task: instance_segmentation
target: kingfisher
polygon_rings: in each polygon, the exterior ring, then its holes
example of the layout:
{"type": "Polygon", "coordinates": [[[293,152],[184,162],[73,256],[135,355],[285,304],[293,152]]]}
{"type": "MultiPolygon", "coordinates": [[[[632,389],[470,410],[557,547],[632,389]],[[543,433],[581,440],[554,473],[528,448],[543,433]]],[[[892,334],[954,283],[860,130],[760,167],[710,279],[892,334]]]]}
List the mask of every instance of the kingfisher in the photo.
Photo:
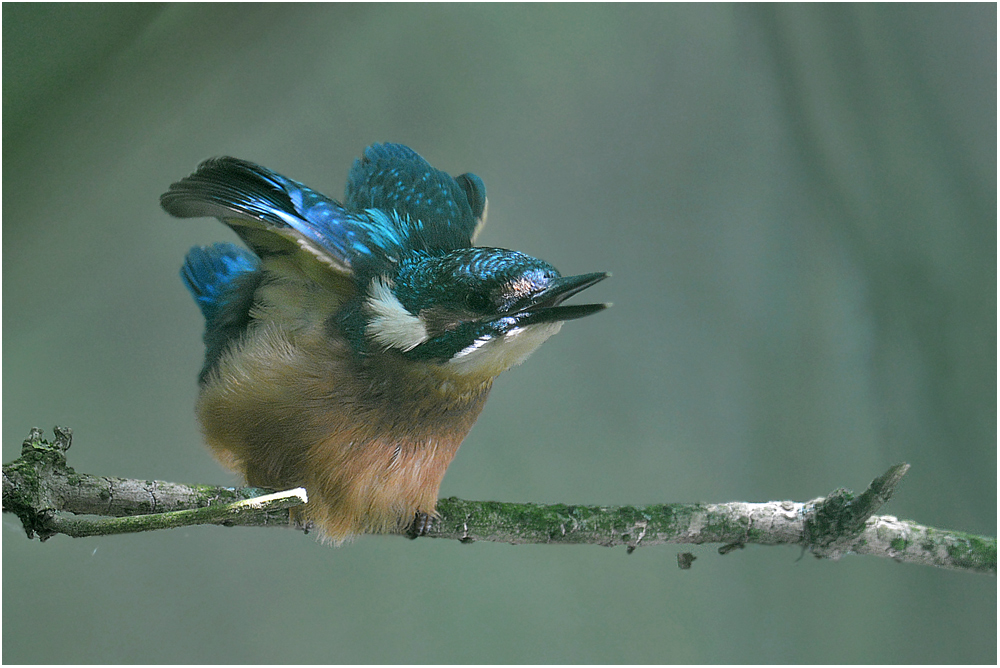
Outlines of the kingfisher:
{"type": "Polygon", "coordinates": [[[200,373],[196,412],[208,446],[223,465],[241,474],[248,485],[277,489],[305,486],[309,502],[294,511],[292,520],[319,533],[322,540],[339,544],[362,533],[423,533],[433,520],[440,485],[448,466],[482,410],[496,376],[522,361],[566,322],[604,310],[606,303],[567,305],[563,301],[609,276],[602,272],[563,277],[551,264],[517,251],[473,246],[488,214],[484,182],[471,172],[451,177],[402,144],[372,144],[352,166],[341,203],[253,162],[229,157],[209,158],[160,197],[163,209],[176,218],[215,217],[235,231],[248,248],[225,242],[190,249],[180,274],[205,318],[205,361],[200,373]]]}

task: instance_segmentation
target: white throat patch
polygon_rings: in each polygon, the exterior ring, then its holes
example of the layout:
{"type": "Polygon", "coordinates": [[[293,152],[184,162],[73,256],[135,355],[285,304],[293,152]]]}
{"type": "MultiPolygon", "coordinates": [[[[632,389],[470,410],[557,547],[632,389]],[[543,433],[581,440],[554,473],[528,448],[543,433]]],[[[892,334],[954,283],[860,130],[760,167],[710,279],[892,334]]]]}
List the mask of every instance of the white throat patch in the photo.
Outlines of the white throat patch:
{"type": "Polygon", "coordinates": [[[464,349],[455,354],[447,363],[450,370],[462,376],[494,377],[513,366],[521,363],[548,338],[558,332],[563,323],[561,321],[514,328],[501,337],[486,338],[478,339],[464,349]]]}
{"type": "Polygon", "coordinates": [[[429,338],[425,324],[419,317],[412,314],[402,305],[392,292],[392,283],[387,277],[375,277],[369,289],[369,296],[366,303],[373,315],[366,328],[367,333],[386,349],[393,348],[405,352],[411,350],[429,338]]]}

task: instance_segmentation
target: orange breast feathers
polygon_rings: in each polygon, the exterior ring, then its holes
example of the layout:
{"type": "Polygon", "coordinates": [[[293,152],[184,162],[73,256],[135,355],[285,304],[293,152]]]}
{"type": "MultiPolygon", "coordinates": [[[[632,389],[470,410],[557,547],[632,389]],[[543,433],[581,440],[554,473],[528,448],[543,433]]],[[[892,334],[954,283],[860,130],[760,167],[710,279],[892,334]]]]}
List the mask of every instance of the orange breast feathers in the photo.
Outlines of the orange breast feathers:
{"type": "Polygon", "coordinates": [[[299,522],[311,524],[325,541],[340,543],[362,533],[398,532],[410,525],[418,513],[434,514],[441,481],[461,442],[470,431],[487,398],[492,382],[464,383],[454,377],[437,374],[429,366],[382,359],[368,366],[350,355],[345,342],[320,336],[291,337],[275,324],[259,327],[228,351],[203,386],[196,410],[208,443],[221,463],[243,475],[248,484],[276,489],[305,486],[310,501],[293,515],[299,522]]]}

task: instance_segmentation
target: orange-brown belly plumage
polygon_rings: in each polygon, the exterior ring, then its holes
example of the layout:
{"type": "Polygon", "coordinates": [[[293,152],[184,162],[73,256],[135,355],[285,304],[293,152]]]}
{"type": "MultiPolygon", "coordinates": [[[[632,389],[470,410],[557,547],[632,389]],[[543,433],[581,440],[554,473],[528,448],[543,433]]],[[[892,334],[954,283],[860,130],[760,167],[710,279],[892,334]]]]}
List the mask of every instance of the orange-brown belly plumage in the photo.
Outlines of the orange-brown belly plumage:
{"type": "Polygon", "coordinates": [[[417,513],[433,514],[441,482],[451,460],[480,413],[490,390],[490,382],[462,386],[440,375],[397,365],[391,378],[383,367],[367,368],[350,360],[345,347],[332,347],[327,339],[319,350],[308,340],[294,342],[276,327],[261,328],[226,355],[203,387],[196,409],[209,446],[224,465],[242,474],[248,484],[277,489],[305,486],[310,502],[292,515],[300,522],[312,524],[324,540],[340,543],[358,534],[400,531],[411,523],[417,513]]]}

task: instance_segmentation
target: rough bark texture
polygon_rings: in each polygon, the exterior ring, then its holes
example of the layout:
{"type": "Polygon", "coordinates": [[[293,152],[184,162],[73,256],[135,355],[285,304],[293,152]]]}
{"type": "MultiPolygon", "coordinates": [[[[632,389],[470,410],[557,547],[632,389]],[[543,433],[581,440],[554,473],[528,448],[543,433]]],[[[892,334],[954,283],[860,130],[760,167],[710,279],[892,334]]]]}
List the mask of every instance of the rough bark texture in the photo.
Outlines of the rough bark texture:
{"type": "MultiPolygon", "coordinates": [[[[456,539],[462,542],[555,543],[625,545],[629,553],[638,547],[674,543],[721,543],[720,555],[749,544],[802,546],[818,558],[838,559],[848,553],[888,557],[898,561],[996,575],[996,538],[938,529],[889,516],[874,515],[888,501],[909,466],[899,463],[877,479],[860,496],[843,489],[807,502],[775,501],[763,503],[667,504],[616,507],[471,501],[449,498],[438,501],[438,516],[430,523],[418,522],[420,536],[456,539]]],[[[77,537],[136,532],[198,524],[220,524],[230,526],[291,526],[287,509],[306,501],[303,489],[276,494],[257,488],[240,489],[105,477],[77,473],[66,464],[66,453],[72,442],[70,430],[56,427],[54,442],[44,441],[41,431],[34,428],[22,447],[22,458],[3,466],[3,510],[18,515],[28,535],[46,539],[58,533],[77,537]],[[110,518],[93,520],[72,515],[110,518]]],[[[677,558],[680,568],[690,568],[694,557],[684,552],[677,558]]]]}

